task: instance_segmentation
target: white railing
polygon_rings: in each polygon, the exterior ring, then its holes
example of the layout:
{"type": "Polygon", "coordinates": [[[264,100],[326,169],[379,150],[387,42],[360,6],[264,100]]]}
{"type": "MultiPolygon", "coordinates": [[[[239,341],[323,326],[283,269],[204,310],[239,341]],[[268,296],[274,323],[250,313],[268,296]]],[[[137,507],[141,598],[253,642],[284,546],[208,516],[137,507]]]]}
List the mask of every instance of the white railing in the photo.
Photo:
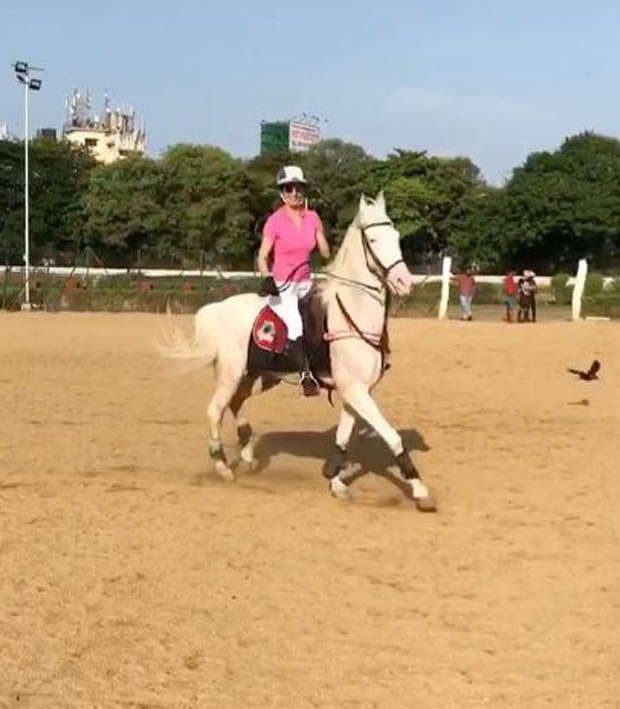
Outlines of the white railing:
{"type": "MultiPolygon", "coordinates": [[[[169,277],[233,279],[239,279],[257,277],[257,273],[253,271],[233,271],[186,269],[149,269],[127,268],[105,268],[40,266],[31,268],[31,277],[35,277],[37,273],[64,276],[91,276],[138,275],[148,278],[169,277]]],[[[440,282],[442,286],[438,314],[439,319],[446,319],[449,296],[449,291],[452,277],[451,266],[452,262],[450,257],[445,257],[442,264],[442,273],[434,275],[413,274],[414,284],[440,282]]],[[[569,278],[566,285],[574,286],[572,298],[572,320],[580,319],[583,294],[588,267],[586,260],[582,258],[579,262],[576,276],[569,278]]],[[[497,275],[476,275],[476,283],[502,284],[504,276],[497,275]]],[[[0,266],[0,273],[22,273],[26,268],[22,266],[0,266]]],[[[549,287],[551,283],[551,276],[535,276],[539,286],[549,287]]],[[[323,278],[322,274],[317,274],[317,278],[323,278]]]]}
{"type": "MultiPolygon", "coordinates": [[[[572,319],[576,320],[580,319],[583,294],[588,269],[586,259],[579,260],[578,270],[576,276],[568,279],[567,285],[573,285],[572,304],[572,319]]],[[[447,311],[449,295],[449,289],[452,276],[451,269],[451,257],[445,257],[443,261],[442,274],[440,278],[442,282],[442,290],[438,316],[439,319],[445,319],[447,315],[447,311]]],[[[497,284],[503,282],[504,276],[477,276],[475,277],[477,283],[493,283],[497,284]]],[[[549,286],[551,283],[551,276],[536,276],[536,281],[539,286],[549,286]]]]}
{"type": "MultiPolygon", "coordinates": [[[[155,269],[76,267],[40,266],[31,268],[31,274],[55,275],[68,277],[73,275],[77,277],[90,276],[138,275],[148,278],[169,277],[239,279],[258,277],[258,273],[253,271],[231,271],[188,269],[155,269]]],[[[413,274],[415,284],[425,283],[444,282],[444,272],[431,275],[419,274],[413,274]]],[[[502,284],[504,276],[498,275],[476,275],[476,282],[482,283],[502,284]]],[[[24,266],[0,266],[0,275],[7,271],[18,274],[24,272],[24,266]]],[[[542,286],[550,286],[551,276],[536,276],[537,283],[542,286]]],[[[567,283],[572,286],[575,279],[571,278],[567,283]]],[[[315,276],[322,279],[324,276],[319,273],[315,276]]]]}

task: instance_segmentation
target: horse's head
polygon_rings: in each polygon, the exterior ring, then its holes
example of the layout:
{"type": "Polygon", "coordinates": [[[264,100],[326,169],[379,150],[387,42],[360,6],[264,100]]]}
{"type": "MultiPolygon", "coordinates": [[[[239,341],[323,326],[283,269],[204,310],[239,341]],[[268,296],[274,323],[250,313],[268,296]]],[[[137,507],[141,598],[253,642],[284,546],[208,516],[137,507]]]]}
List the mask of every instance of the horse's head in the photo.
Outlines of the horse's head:
{"type": "Polygon", "coordinates": [[[373,201],[361,196],[358,217],[358,225],[361,231],[368,269],[388,285],[391,291],[401,296],[408,295],[413,284],[413,277],[403,260],[400,245],[400,234],[386,213],[385,199],[381,191],[373,201]]]}

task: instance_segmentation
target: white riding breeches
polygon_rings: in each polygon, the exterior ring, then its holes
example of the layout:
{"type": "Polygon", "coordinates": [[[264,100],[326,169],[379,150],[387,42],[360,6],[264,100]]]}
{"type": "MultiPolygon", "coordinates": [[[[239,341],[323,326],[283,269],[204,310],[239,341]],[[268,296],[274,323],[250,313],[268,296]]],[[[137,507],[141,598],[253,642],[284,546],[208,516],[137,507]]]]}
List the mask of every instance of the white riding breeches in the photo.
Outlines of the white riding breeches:
{"type": "Polygon", "coordinates": [[[312,285],[311,279],[297,282],[293,281],[285,285],[285,282],[276,282],[277,286],[285,289],[277,296],[269,296],[269,304],[272,309],[285,323],[288,329],[288,339],[295,340],[303,336],[303,327],[302,320],[298,305],[299,300],[309,293],[312,285]]]}

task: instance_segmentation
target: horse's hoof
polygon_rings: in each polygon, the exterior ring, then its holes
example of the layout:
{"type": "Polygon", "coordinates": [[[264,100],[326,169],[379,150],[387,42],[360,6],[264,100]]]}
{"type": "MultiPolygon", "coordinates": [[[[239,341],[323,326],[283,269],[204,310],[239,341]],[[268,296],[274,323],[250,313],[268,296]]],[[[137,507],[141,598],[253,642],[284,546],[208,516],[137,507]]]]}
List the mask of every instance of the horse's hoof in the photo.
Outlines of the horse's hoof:
{"type": "Polygon", "coordinates": [[[228,483],[234,483],[236,480],[235,474],[233,472],[228,466],[224,466],[216,465],[215,470],[216,473],[221,480],[228,483]]]}
{"type": "Polygon", "coordinates": [[[414,498],[415,503],[418,510],[422,512],[437,512],[437,506],[436,501],[432,495],[428,495],[420,498],[414,498]]]}
{"type": "Polygon", "coordinates": [[[258,465],[256,459],[249,460],[245,460],[241,458],[238,463],[237,467],[237,471],[242,474],[251,474],[256,472],[258,465]]]}
{"type": "Polygon", "coordinates": [[[335,497],[342,500],[346,500],[350,499],[351,495],[349,487],[346,483],[344,483],[339,477],[335,477],[330,480],[330,493],[335,497]]]}

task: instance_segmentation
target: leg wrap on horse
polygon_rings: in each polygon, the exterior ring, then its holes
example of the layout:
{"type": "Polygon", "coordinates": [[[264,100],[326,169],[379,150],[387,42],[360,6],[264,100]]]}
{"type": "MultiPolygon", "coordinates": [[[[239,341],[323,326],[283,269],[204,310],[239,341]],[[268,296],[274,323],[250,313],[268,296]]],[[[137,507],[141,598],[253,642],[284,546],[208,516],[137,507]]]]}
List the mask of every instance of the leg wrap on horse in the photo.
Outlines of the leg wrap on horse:
{"type": "Polygon", "coordinates": [[[420,476],[412,461],[408,452],[404,450],[395,458],[402,476],[406,480],[418,479],[420,476]]]}
{"type": "Polygon", "coordinates": [[[338,475],[341,470],[345,467],[347,461],[346,450],[337,445],[336,445],[323,467],[323,473],[324,477],[330,480],[338,475]]]}
{"type": "Polygon", "coordinates": [[[246,423],[237,427],[237,431],[239,443],[242,447],[246,446],[251,440],[252,436],[252,429],[250,423],[246,423]]]}
{"type": "Polygon", "coordinates": [[[209,445],[209,455],[213,461],[220,461],[226,464],[226,459],[223,446],[220,441],[212,441],[209,445]]]}

